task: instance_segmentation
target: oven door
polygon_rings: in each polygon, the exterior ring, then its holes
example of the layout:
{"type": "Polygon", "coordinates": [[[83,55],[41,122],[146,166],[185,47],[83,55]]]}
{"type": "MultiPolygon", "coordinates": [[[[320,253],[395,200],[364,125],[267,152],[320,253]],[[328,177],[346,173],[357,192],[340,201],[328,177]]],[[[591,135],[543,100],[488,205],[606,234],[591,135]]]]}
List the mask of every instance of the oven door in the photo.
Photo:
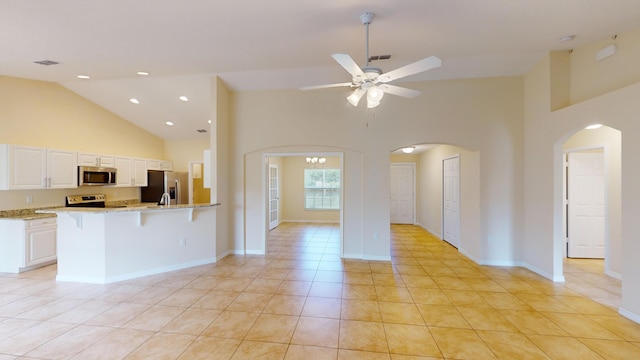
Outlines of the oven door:
{"type": "Polygon", "coordinates": [[[106,185],[115,185],[116,181],[116,168],[92,167],[80,166],[78,173],[78,186],[106,185]]]}

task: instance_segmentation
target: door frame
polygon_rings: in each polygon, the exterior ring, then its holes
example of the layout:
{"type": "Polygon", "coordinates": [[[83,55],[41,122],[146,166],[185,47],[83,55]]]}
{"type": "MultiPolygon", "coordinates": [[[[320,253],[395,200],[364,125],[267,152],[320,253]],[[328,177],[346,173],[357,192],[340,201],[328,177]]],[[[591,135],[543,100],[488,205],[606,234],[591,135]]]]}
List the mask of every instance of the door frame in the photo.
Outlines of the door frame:
{"type": "Polygon", "coordinates": [[[193,170],[193,165],[198,164],[202,164],[203,166],[203,172],[202,176],[204,177],[204,161],[189,161],[188,178],[188,190],[189,204],[193,204],[193,194],[194,196],[193,181],[194,177],[193,170]]]}
{"type": "MultiPolygon", "coordinates": [[[[340,241],[340,258],[344,257],[344,178],[344,152],[333,152],[319,151],[315,152],[303,151],[304,152],[268,153],[270,152],[262,153],[262,213],[263,221],[261,245],[261,251],[255,252],[247,252],[245,244],[245,254],[267,255],[268,251],[269,221],[269,207],[268,203],[269,191],[269,157],[311,157],[315,156],[330,157],[338,157],[340,162],[340,174],[341,178],[340,197],[339,227],[340,241]]],[[[280,199],[284,195],[286,190],[282,186],[283,191],[280,195],[280,199]]]]}
{"type": "Polygon", "coordinates": [[[411,224],[415,225],[417,217],[416,210],[417,212],[416,205],[417,198],[416,193],[416,163],[412,162],[392,162],[389,167],[396,166],[410,166],[412,169],[412,180],[413,184],[412,193],[413,191],[412,200],[412,215],[411,224]]]}
{"type": "Polygon", "coordinates": [[[608,150],[606,144],[597,145],[565,149],[563,151],[563,196],[562,200],[563,204],[562,208],[563,218],[562,224],[563,228],[563,259],[567,258],[568,236],[568,230],[567,223],[568,219],[567,215],[568,205],[568,179],[567,175],[568,167],[568,154],[574,152],[583,152],[598,149],[602,149],[604,164],[604,208],[605,215],[604,254],[604,273],[611,276],[609,268],[609,237],[610,229],[609,206],[608,181],[609,183],[608,164],[608,150]]]}
{"type": "Polygon", "coordinates": [[[461,175],[461,169],[460,154],[458,153],[442,158],[441,163],[442,164],[441,169],[442,173],[441,174],[442,185],[441,190],[442,194],[441,215],[441,228],[442,240],[455,247],[459,252],[462,244],[461,233],[461,213],[460,215],[461,207],[461,187],[460,183],[461,175]],[[455,158],[459,159],[458,160],[458,210],[457,214],[458,220],[458,237],[457,246],[454,245],[445,240],[445,203],[444,199],[445,195],[445,182],[444,175],[445,177],[444,165],[446,160],[450,160],[455,158]]]}
{"type": "Polygon", "coordinates": [[[267,191],[268,196],[267,198],[268,226],[268,230],[271,230],[275,228],[280,225],[281,213],[280,198],[281,188],[280,184],[281,184],[280,168],[277,164],[273,164],[269,163],[268,181],[268,187],[267,191]],[[277,199],[276,212],[278,217],[276,221],[277,222],[273,227],[270,214],[272,210],[271,205],[271,171],[272,167],[276,169],[277,179],[277,184],[276,188],[277,196],[276,201],[277,199]]]}

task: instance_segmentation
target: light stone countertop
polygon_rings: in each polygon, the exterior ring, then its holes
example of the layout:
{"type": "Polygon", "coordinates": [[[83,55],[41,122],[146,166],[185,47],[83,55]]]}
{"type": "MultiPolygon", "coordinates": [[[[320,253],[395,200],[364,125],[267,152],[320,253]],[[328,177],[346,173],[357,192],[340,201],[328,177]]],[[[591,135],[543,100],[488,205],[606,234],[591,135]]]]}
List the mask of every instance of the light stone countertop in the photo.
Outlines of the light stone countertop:
{"type": "Polygon", "coordinates": [[[93,214],[116,213],[129,212],[152,211],[177,210],[178,209],[191,209],[212,207],[219,206],[221,203],[207,203],[191,204],[161,205],[157,205],[154,203],[142,203],[140,204],[131,204],[126,206],[118,207],[93,208],[85,207],[62,207],[46,209],[36,210],[36,213],[41,214],[76,213],[93,214]]]}

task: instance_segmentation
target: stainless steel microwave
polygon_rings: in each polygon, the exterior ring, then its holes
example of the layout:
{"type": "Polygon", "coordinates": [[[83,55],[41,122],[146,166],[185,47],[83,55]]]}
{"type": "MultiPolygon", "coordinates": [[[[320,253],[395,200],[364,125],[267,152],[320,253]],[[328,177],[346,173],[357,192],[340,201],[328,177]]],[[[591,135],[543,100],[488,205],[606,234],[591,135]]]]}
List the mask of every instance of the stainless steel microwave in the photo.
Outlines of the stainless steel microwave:
{"type": "Polygon", "coordinates": [[[79,166],[78,169],[78,186],[110,185],[116,185],[116,175],[117,171],[116,168],[101,167],[79,166]]]}

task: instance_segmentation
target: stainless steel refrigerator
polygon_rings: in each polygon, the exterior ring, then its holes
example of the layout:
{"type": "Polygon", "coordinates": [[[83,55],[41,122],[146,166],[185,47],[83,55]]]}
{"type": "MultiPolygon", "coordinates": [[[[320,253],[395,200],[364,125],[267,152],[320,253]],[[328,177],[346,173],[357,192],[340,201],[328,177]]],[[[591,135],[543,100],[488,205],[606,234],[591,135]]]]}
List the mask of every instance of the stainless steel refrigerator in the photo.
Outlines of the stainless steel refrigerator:
{"type": "Polygon", "coordinates": [[[168,193],[171,200],[171,205],[178,204],[189,204],[188,193],[188,172],[159,171],[149,170],[147,175],[148,179],[148,186],[141,188],[141,202],[154,202],[158,203],[161,199],[164,192],[168,193]]]}

